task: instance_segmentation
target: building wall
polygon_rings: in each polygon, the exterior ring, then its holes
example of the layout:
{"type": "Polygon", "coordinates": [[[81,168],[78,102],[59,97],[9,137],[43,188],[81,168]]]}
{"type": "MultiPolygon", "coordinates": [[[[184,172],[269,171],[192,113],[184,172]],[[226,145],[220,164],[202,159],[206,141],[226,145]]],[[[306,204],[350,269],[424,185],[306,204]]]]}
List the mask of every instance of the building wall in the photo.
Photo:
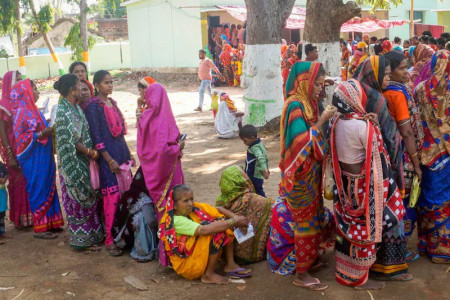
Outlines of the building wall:
{"type": "MultiPolygon", "coordinates": [[[[445,32],[450,32],[450,11],[447,11],[443,12],[437,12],[438,18],[438,24],[441,25],[446,26],[444,29],[445,32]]],[[[448,9],[450,10],[450,0],[448,9]]]]}
{"type": "MultiPolygon", "coordinates": [[[[90,70],[92,73],[101,69],[110,70],[131,67],[131,59],[129,43],[125,42],[120,43],[108,43],[96,44],[90,52],[90,57],[91,61],[90,66],[90,70]]],[[[38,79],[59,76],[58,66],[53,61],[50,55],[37,55],[33,56],[25,56],[27,71],[27,76],[32,79],[38,79]]],[[[0,74],[3,74],[10,70],[18,70],[19,68],[18,58],[16,57],[6,59],[0,59],[0,74]]],[[[71,52],[67,53],[57,54],[64,66],[67,73],[71,62],[71,52]]]]}
{"type": "Polygon", "coordinates": [[[127,6],[127,10],[131,56],[131,68],[189,68],[198,66],[198,51],[202,46],[201,16],[200,13],[200,0],[173,0],[169,2],[158,0],[149,0],[133,3],[127,6]]]}
{"type": "MultiPolygon", "coordinates": [[[[65,39],[73,25],[74,25],[72,22],[68,21],[64,21],[56,27],[47,33],[54,47],[64,47],[64,43],[65,39]]],[[[28,45],[28,48],[47,48],[47,46],[42,36],[35,41],[28,45]]]]}
{"type": "Polygon", "coordinates": [[[95,19],[98,24],[98,30],[103,37],[108,41],[115,40],[120,40],[118,39],[127,40],[128,38],[128,24],[126,18],[119,19],[95,19]]]}

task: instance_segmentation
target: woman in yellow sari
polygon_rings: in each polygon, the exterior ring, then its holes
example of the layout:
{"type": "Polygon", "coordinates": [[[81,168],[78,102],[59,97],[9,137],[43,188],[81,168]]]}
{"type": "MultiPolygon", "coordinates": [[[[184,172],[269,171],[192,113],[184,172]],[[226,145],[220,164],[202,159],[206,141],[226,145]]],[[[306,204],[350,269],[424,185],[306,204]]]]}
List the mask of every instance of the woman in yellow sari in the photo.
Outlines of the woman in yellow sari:
{"type": "Polygon", "coordinates": [[[229,229],[247,227],[249,222],[246,217],[239,216],[224,208],[215,208],[207,204],[194,202],[193,192],[187,185],[177,185],[171,192],[167,200],[166,210],[161,220],[158,235],[163,243],[173,269],[180,275],[189,280],[200,278],[203,283],[218,284],[230,284],[230,278],[245,278],[251,276],[251,270],[238,267],[234,260],[233,231],[229,229]],[[224,272],[229,278],[223,277],[214,271],[223,251],[225,261],[224,272]]]}

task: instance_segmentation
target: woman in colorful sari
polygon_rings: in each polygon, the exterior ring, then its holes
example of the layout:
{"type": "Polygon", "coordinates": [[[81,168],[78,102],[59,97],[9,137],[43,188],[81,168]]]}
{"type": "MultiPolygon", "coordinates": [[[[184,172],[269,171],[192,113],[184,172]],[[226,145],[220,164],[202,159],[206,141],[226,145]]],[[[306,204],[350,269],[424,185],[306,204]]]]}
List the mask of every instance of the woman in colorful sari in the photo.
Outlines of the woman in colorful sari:
{"type": "Polygon", "coordinates": [[[60,207],[56,185],[56,167],[53,155],[52,142],[52,128],[48,126],[47,122],[35,104],[39,98],[39,93],[35,84],[28,79],[16,84],[13,88],[11,93],[11,97],[13,120],[13,128],[15,136],[17,158],[23,174],[26,180],[26,188],[28,192],[30,207],[33,219],[35,238],[48,239],[52,239],[57,238],[57,234],[51,232],[51,230],[61,230],[64,224],[63,217],[60,207]]]}
{"type": "Polygon", "coordinates": [[[352,286],[358,289],[382,289],[385,283],[369,280],[369,271],[377,259],[377,244],[382,242],[382,232],[393,226],[397,226],[405,213],[401,200],[401,195],[393,178],[393,174],[380,132],[376,114],[366,112],[365,107],[368,99],[360,83],[353,79],[339,85],[334,93],[332,104],[338,109],[340,114],[334,119],[331,125],[330,144],[333,169],[335,181],[334,211],[337,228],[335,248],[336,272],[336,279],[341,285],[352,286]]]}
{"type": "Polygon", "coordinates": [[[418,231],[419,239],[418,243],[419,251],[428,255],[434,263],[450,263],[450,146],[449,142],[450,130],[450,72],[449,51],[438,51],[433,57],[431,65],[433,74],[432,78],[420,84],[415,91],[415,97],[418,102],[424,126],[425,139],[421,154],[421,160],[423,167],[422,192],[418,204],[418,231]]]}
{"type": "Polygon", "coordinates": [[[215,208],[205,203],[194,202],[193,192],[187,185],[178,185],[171,191],[167,200],[165,212],[160,223],[158,235],[164,246],[172,266],[176,273],[190,280],[201,278],[201,282],[209,284],[227,284],[231,282],[230,278],[246,278],[251,276],[251,270],[239,267],[234,260],[233,228],[246,228],[249,222],[246,217],[237,215],[230,211],[221,207],[215,208]],[[224,272],[229,278],[218,275],[214,270],[223,252],[225,260],[224,272]]]}
{"type": "Polygon", "coordinates": [[[327,231],[332,230],[332,224],[327,222],[331,219],[331,212],[324,208],[322,195],[320,191],[322,172],[322,162],[326,149],[326,144],[322,136],[321,127],[335,114],[336,108],[326,109],[319,118],[318,108],[319,96],[325,82],[325,71],[320,63],[312,62],[298,62],[293,66],[286,85],[287,100],[284,105],[281,117],[281,158],[279,166],[281,170],[281,176],[280,191],[286,199],[287,206],[295,223],[294,232],[297,277],[294,281],[294,285],[318,291],[327,289],[328,285],[321,283],[319,279],[313,277],[307,272],[312,268],[316,267],[320,264],[318,260],[320,243],[325,241],[327,231]]]}
{"type": "Polygon", "coordinates": [[[54,83],[54,87],[60,94],[55,124],[56,128],[56,150],[58,157],[58,165],[63,205],[67,216],[70,239],[69,245],[75,249],[97,251],[102,249],[98,244],[104,239],[102,224],[97,208],[98,200],[90,180],[89,161],[100,158],[97,150],[93,150],[93,145],[90,136],[88,124],[83,112],[76,102],[80,92],[80,81],[75,74],[67,74],[62,76],[54,83]]]}
{"type": "Polygon", "coordinates": [[[247,218],[254,228],[255,236],[241,244],[235,243],[235,256],[238,262],[246,264],[252,263],[266,259],[266,246],[270,228],[271,212],[273,203],[272,199],[263,197],[257,194],[251,181],[243,170],[237,166],[231,166],[225,170],[222,174],[219,185],[221,190],[221,193],[216,200],[216,207],[222,207],[236,214],[244,216],[247,218]]]}
{"type": "Polygon", "coordinates": [[[234,81],[233,72],[231,64],[232,59],[232,55],[231,50],[232,52],[232,47],[228,44],[224,44],[223,47],[222,52],[220,55],[220,61],[223,66],[224,70],[223,73],[226,81],[229,86],[233,86],[234,85],[234,81]]]}
{"type": "Polygon", "coordinates": [[[86,117],[89,124],[91,136],[95,149],[100,152],[99,165],[99,176],[101,192],[103,196],[103,207],[105,222],[105,229],[106,233],[105,244],[108,251],[111,256],[118,256],[122,255],[122,251],[116,247],[113,241],[113,237],[111,232],[118,203],[122,194],[129,189],[132,179],[129,167],[135,161],[129,150],[124,137],[127,131],[125,120],[115,101],[109,97],[113,90],[113,82],[112,77],[108,71],[100,70],[95,73],[93,81],[96,91],[96,97],[92,98],[85,111],[86,117]]]}
{"type": "MultiPolygon", "coordinates": [[[[148,109],[146,109],[138,123],[137,142],[137,152],[149,194],[155,208],[159,223],[164,214],[166,205],[166,198],[169,191],[175,186],[184,183],[184,179],[181,162],[182,152],[185,142],[180,140],[181,135],[172,112],[170,102],[165,89],[161,84],[155,83],[148,87],[145,96],[148,109]]],[[[167,266],[169,262],[164,250],[164,246],[160,242],[159,249],[159,258],[162,265],[167,266]]]]}
{"type": "Polygon", "coordinates": [[[154,83],[156,83],[156,80],[149,76],[146,76],[139,81],[137,85],[138,90],[139,94],[139,98],[137,100],[136,118],[138,122],[144,110],[148,108],[146,103],[145,100],[145,95],[148,87],[154,83]]]}
{"type": "Polygon", "coordinates": [[[94,97],[94,90],[90,82],[84,79],[80,79],[80,93],[78,97],[77,98],[77,104],[81,107],[84,112],[90,102],[89,100],[94,97]]]}
{"type": "Polygon", "coordinates": [[[17,71],[9,71],[4,76],[2,80],[2,97],[0,103],[0,127],[1,155],[2,159],[6,166],[9,176],[8,193],[9,191],[9,201],[10,219],[14,224],[16,228],[22,228],[34,225],[29,204],[25,178],[20,170],[19,164],[16,159],[17,149],[13,128],[12,108],[12,104],[10,100],[10,95],[12,87],[21,80],[21,74],[17,71]]]}
{"type": "Polygon", "coordinates": [[[219,110],[215,119],[215,128],[218,135],[218,138],[227,139],[235,138],[241,127],[243,113],[238,111],[233,100],[226,93],[222,93],[220,96],[219,110]]]}
{"type": "MultiPolygon", "coordinates": [[[[405,208],[407,213],[404,219],[405,229],[405,236],[410,237],[414,230],[417,217],[416,209],[408,207],[410,192],[414,175],[417,174],[420,182],[422,177],[422,173],[418,154],[422,147],[424,135],[422,124],[418,109],[409,86],[409,78],[407,68],[407,59],[401,52],[392,51],[385,54],[385,57],[390,61],[391,71],[389,84],[383,94],[388,101],[389,111],[396,123],[402,139],[402,149],[405,189],[402,195],[405,208]]],[[[408,260],[414,260],[418,258],[418,254],[413,254],[410,250],[407,255],[408,260]]]]}
{"type": "Polygon", "coordinates": [[[351,54],[347,47],[347,43],[346,42],[342,40],[340,46],[341,44],[341,53],[342,51],[341,58],[341,77],[343,81],[346,81],[348,77],[348,72],[349,62],[351,54]]]}
{"type": "Polygon", "coordinates": [[[411,74],[411,82],[415,82],[417,78],[420,74],[426,63],[430,61],[435,51],[432,49],[427,45],[423,44],[418,44],[413,51],[414,67],[411,74]]]}
{"type": "MultiPolygon", "coordinates": [[[[391,71],[390,63],[385,56],[371,56],[356,70],[354,78],[360,83],[365,92],[367,100],[364,106],[366,113],[374,113],[377,115],[384,144],[390,159],[391,165],[398,188],[403,194],[405,185],[404,183],[403,162],[402,158],[401,137],[394,120],[389,112],[388,103],[386,99],[382,94],[382,90],[388,87],[391,71]]],[[[370,271],[376,275],[376,279],[383,280],[405,281],[412,280],[413,276],[408,273],[408,267],[406,261],[406,240],[403,221],[393,227],[388,231],[383,231],[383,235],[382,242],[377,251],[377,259],[370,271]]],[[[403,203],[401,203],[400,208],[404,209],[403,203]]]]}

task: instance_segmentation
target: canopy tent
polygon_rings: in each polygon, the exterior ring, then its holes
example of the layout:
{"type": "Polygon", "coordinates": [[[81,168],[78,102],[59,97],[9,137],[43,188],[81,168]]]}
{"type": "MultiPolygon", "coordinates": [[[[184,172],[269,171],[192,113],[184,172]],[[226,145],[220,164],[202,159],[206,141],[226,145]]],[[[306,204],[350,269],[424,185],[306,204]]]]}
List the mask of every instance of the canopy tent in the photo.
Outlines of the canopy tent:
{"type": "MultiPolygon", "coordinates": [[[[341,28],[341,32],[363,32],[367,33],[376,31],[382,29],[386,29],[402,25],[410,22],[407,20],[395,20],[391,21],[387,20],[380,20],[372,18],[361,18],[355,17],[343,24],[341,28]]],[[[306,11],[305,9],[297,6],[294,6],[293,10],[286,23],[286,29],[302,29],[305,27],[306,11]]],[[[217,6],[218,8],[226,10],[230,15],[237,19],[241,21],[245,21],[247,17],[247,12],[245,6],[229,5],[227,6],[217,6]]]]}

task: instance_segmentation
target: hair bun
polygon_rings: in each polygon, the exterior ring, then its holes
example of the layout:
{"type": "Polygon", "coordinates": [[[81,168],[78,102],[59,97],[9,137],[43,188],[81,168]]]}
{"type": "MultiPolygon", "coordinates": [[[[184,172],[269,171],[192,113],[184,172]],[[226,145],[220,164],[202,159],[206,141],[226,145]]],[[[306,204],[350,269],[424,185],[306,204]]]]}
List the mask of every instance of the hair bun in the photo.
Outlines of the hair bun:
{"type": "Polygon", "coordinates": [[[61,84],[59,79],[54,83],[53,87],[54,89],[59,91],[60,87],[61,84]]]}

